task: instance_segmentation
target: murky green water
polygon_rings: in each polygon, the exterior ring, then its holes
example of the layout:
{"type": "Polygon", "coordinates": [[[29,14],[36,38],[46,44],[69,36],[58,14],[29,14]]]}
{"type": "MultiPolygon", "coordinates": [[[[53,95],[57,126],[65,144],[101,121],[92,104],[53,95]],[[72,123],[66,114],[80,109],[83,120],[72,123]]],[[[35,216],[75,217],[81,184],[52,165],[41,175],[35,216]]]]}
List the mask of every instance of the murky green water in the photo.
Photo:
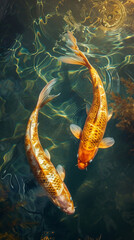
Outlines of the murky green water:
{"type": "MultiPolygon", "coordinates": [[[[61,240],[121,240],[134,240],[134,154],[132,150],[134,146],[134,133],[117,128],[118,119],[110,119],[105,135],[114,137],[115,145],[111,148],[99,151],[95,158],[86,171],[81,171],[76,167],[77,161],[78,141],[70,134],[69,124],[75,123],[83,127],[86,117],[86,102],[91,103],[93,94],[88,72],[84,67],[61,64],[57,58],[67,52],[64,40],[64,35],[68,30],[73,31],[79,46],[99,73],[103,81],[107,95],[108,103],[110,103],[111,92],[122,95],[124,89],[120,81],[122,77],[134,81],[134,4],[133,0],[116,1],[112,0],[105,1],[101,0],[96,1],[86,0],[31,0],[1,1],[0,20],[0,220],[0,239],[38,240],[42,239],[61,240]],[[61,92],[60,96],[45,106],[41,111],[39,117],[39,136],[43,147],[48,149],[51,154],[51,158],[55,167],[59,164],[63,165],[66,171],[65,181],[72,195],[76,208],[75,215],[68,216],[51,203],[46,196],[41,196],[40,187],[33,175],[26,157],[24,145],[24,137],[29,117],[36,104],[39,93],[46,83],[56,76],[57,82],[54,90],[55,94],[61,92]]],[[[131,101],[133,105],[133,95],[131,101]]]]}

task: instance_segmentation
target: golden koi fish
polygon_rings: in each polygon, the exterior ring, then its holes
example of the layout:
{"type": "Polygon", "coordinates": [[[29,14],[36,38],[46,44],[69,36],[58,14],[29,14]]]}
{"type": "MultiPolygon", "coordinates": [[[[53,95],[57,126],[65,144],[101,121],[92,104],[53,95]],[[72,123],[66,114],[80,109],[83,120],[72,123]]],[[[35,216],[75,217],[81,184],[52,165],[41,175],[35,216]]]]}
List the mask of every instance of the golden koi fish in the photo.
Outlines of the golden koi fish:
{"type": "Polygon", "coordinates": [[[53,86],[56,82],[56,81],[57,80],[53,79],[43,88],[39,96],[37,104],[29,119],[27,126],[25,140],[25,147],[28,160],[32,170],[36,178],[40,184],[44,189],[51,201],[63,211],[67,213],[68,214],[73,214],[75,211],[74,206],[71,195],[70,194],[64,182],[63,183],[65,176],[65,172],[62,166],[58,165],[57,171],[55,168],[50,159],[50,154],[46,148],[45,151],[44,151],[41,145],[38,135],[38,117],[39,111],[45,104],[59,95],[49,95],[50,92],[53,86]]]}
{"type": "Polygon", "coordinates": [[[78,126],[74,124],[70,124],[70,129],[76,138],[80,139],[80,141],[78,153],[78,165],[79,169],[85,169],[93,159],[95,156],[98,150],[98,148],[106,148],[111,147],[114,143],[114,139],[109,137],[103,138],[108,120],[110,119],[112,115],[112,111],[108,112],[107,102],[106,95],[103,85],[98,73],[97,72],[94,67],[90,64],[88,60],[82,51],[80,51],[77,45],[77,41],[76,39],[70,31],[66,35],[66,43],[67,47],[71,49],[73,53],[69,55],[65,56],[59,58],[59,60],[65,63],[81,65],[86,66],[89,70],[93,87],[93,101],[90,109],[89,110],[87,106],[87,117],[83,130],[78,126]]]}

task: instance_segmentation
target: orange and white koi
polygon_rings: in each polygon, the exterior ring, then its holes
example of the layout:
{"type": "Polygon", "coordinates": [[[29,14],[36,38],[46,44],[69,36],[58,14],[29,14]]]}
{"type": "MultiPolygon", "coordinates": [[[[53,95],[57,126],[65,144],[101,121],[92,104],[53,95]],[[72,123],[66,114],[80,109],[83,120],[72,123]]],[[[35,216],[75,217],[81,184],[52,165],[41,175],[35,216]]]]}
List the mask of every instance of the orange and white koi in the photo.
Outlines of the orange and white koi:
{"type": "Polygon", "coordinates": [[[76,138],[80,139],[80,142],[78,152],[78,165],[79,169],[85,169],[93,159],[95,156],[98,150],[98,148],[106,148],[111,147],[114,143],[114,139],[109,137],[103,138],[105,131],[107,123],[111,117],[112,115],[112,111],[108,112],[107,102],[106,95],[103,85],[98,73],[97,72],[94,67],[90,64],[88,60],[82,51],[80,51],[77,45],[77,41],[76,39],[70,31],[66,35],[66,43],[67,47],[71,49],[73,53],[74,54],[67,55],[59,58],[59,60],[65,63],[81,65],[86,66],[88,69],[91,77],[91,81],[93,86],[93,101],[91,106],[89,110],[88,106],[86,109],[87,111],[87,117],[83,130],[78,126],[74,124],[70,124],[70,129],[76,138]]]}
{"type": "Polygon", "coordinates": [[[59,165],[58,166],[57,171],[55,168],[50,159],[50,154],[46,148],[45,151],[44,151],[41,145],[38,134],[38,117],[39,111],[45,104],[59,95],[49,95],[50,92],[53,86],[56,82],[56,79],[53,79],[43,88],[39,96],[37,104],[29,119],[27,126],[25,140],[25,147],[28,160],[32,170],[36,178],[42,187],[44,188],[47,195],[51,201],[63,211],[68,214],[73,214],[75,211],[74,205],[72,199],[72,198],[64,182],[63,183],[65,176],[65,171],[63,167],[59,165]]]}

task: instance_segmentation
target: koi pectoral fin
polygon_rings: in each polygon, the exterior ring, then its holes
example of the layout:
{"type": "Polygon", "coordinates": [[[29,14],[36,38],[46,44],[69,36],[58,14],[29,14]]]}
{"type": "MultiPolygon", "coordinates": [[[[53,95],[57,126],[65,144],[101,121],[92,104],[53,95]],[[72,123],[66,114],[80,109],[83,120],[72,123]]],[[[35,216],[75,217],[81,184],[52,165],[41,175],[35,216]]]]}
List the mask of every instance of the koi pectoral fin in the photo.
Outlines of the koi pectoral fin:
{"type": "Polygon", "coordinates": [[[80,139],[81,138],[82,130],[78,125],[72,124],[70,125],[70,129],[73,135],[78,139],[80,139]]]}
{"type": "Polygon", "coordinates": [[[99,148],[104,148],[102,149],[107,148],[108,148],[112,146],[113,146],[113,145],[115,142],[113,138],[107,137],[105,139],[104,137],[100,143],[99,148]]]}
{"type": "Polygon", "coordinates": [[[65,169],[60,165],[59,164],[56,168],[57,171],[62,181],[64,181],[65,177],[65,169]]]}

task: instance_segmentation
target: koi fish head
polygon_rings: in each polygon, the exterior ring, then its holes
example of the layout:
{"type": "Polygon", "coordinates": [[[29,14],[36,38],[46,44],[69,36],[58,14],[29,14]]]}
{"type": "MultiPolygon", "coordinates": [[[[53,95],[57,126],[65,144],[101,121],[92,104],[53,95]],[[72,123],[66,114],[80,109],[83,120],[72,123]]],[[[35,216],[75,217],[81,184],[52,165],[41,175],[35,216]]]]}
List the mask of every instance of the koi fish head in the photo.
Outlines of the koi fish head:
{"type": "Polygon", "coordinates": [[[74,204],[71,196],[66,186],[65,185],[61,194],[55,198],[55,201],[54,201],[57,206],[64,212],[70,215],[71,213],[72,215],[75,211],[74,204]]]}
{"type": "Polygon", "coordinates": [[[98,148],[93,148],[92,150],[88,151],[80,148],[78,154],[78,168],[82,170],[86,169],[89,164],[91,163],[95,156],[98,150],[98,148]]]}

